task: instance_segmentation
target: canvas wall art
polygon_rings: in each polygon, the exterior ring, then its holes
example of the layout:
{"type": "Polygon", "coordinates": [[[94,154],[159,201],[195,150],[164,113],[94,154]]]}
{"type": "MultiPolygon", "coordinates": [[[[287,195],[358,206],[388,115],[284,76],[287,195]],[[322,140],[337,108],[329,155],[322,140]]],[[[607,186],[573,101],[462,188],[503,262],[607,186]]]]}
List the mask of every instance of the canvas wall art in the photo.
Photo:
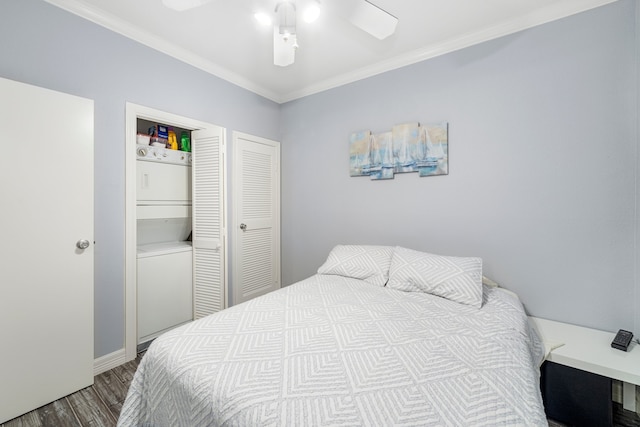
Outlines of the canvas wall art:
{"type": "Polygon", "coordinates": [[[448,174],[448,123],[421,124],[417,122],[395,125],[390,132],[385,132],[375,135],[368,131],[353,132],[350,136],[349,146],[350,160],[350,176],[369,176],[371,180],[392,179],[396,173],[418,172],[420,177],[448,174]]]}

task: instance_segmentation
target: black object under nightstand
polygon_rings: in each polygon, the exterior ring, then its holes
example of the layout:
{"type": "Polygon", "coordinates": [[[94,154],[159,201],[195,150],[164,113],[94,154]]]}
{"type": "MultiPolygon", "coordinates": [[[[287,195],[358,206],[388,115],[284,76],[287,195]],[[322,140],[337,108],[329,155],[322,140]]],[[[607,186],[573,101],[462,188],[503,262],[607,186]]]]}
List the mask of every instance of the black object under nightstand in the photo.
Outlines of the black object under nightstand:
{"type": "Polygon", "coordinates": [[[541,368],[541,389],[546,413],[548,418],[573,426],[596,427],[613,426],[612,405],[612,382],[610,378],[552,362],[546,360],[541,368]]]}

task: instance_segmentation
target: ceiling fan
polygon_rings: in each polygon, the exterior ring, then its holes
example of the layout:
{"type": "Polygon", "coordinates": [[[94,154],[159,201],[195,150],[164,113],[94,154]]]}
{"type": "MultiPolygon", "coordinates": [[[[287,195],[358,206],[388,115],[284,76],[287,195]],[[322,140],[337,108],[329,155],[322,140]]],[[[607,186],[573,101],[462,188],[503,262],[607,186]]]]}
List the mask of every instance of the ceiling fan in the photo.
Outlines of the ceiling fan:
{"type": "MultiPolygon", "coordinates": [[[[275,7],[268,13],[257,11],[254,16],[261,23],[265,25],[273,25],[273,56],[275,65],[284,67],[295,63],[295,53],[298,48],[297,33],[297,18],[299,11],[305,23],[311,23],[318,17],[321,11],[321,5],[320,0],[276,0],[275,7]]],[[[394,33],[398,22],[397,18],[369,1],[365,0],[333,0],[331,10],[347,20],[360,29],[381,40],[385,39],[394,33]]],[[[183,11],[204,5],[213,0],[161,0],[165,6],[176,11],[183,11]]],[[[273,5],[273,0],[269,2],[273,5]]]]}

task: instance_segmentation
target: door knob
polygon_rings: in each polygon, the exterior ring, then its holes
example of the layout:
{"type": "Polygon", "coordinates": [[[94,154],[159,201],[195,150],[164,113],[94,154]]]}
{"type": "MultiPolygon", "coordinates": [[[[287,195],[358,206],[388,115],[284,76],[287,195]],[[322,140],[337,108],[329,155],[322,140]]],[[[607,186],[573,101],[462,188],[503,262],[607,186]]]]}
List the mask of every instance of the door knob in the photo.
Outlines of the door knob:
{"type": "Polygon", "coordinates": [[[243,223],[241,224],[240,225],[240,229],[244,231],[246,231],[247,227],[247,225],[243,223]]]}
{"type": "Polygon", "coordinates": [[[82,239],[82,240],[77,241],[76,246],[78,249],[82,249],[82,250],[86,249],[90,246],[90,242],[87,240],[86,239],[82,239]]]}

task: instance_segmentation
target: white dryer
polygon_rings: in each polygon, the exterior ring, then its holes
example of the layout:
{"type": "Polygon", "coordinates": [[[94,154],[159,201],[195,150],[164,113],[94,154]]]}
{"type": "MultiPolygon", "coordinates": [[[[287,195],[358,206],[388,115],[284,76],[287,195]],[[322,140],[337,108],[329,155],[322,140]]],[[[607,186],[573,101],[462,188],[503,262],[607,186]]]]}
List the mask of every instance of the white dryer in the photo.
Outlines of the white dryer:
{"type": "Polygon", "coordinates": [[[192,248],[188,241],[181,244],[173,242],[142,246],[138,248],[137,263],[137,288],[138,344],[144,343],[151,340],[166,331],[180,325],[193,320],[193,299],[192,248]]]}

